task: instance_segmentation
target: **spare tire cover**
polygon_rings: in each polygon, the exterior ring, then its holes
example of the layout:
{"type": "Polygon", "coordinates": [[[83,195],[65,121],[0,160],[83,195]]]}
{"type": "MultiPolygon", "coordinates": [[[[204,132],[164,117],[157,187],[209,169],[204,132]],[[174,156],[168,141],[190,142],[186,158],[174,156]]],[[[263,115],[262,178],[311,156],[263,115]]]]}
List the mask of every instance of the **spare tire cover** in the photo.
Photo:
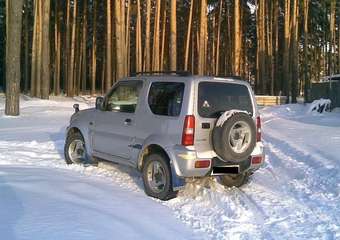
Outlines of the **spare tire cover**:
{"type": "MultiPolygon", "coordinates": [[[[231,162],[239,162],[247,159],[251,154],[255,147],[256,143],[256,127],[254,121],[248,113],[242,112],[238,112],[236,111],[228,118],[224,120],[223,124],[216,124],[213,130],[212,137],[212,141],[213,147],[217,155],[223,160],[231,162]]],[[[218,120],[217,122],[222,123],[218,120]]]]}

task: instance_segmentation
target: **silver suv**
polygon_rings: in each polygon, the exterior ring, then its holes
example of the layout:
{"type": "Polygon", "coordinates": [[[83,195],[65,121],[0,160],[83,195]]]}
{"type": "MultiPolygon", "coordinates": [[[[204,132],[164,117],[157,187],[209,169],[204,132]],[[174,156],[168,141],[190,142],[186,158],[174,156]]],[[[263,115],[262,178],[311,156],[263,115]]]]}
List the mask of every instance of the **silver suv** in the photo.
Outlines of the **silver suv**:
{"type": "Polygon", "coordinates": [[[113,162],[131,166],[141,171],[146,195],[165,200],[175,197],[179,189],[184,186],[186,178],[197,178],[217,176],[221,183],[227,186],[241,186],[253,172],[263,164],[264,156],[263,145],[261,141],[261,122],[253,92],[249,84],[237,78],[225,78],[194,76],[185,73],[144,73],[118,81],[105,96],[96,98],[96,108],[79,111],[79,107],[75,105],[75,112],[71,118],[67,133],[65,148],[65,159],[68,164],[77,163],[95,163],[99,160],[113,162]]]}

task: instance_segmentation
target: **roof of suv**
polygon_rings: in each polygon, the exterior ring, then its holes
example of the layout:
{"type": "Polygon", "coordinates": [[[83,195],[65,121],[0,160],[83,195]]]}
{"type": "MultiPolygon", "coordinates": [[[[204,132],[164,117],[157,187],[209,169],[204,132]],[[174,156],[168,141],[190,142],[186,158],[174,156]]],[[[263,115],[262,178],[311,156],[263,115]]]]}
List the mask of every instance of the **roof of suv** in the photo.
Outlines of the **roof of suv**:
{"type": "Polygon", "coordinates": [[[146,79],[152,81],[181,81],[185,82],[202,81],[202,80],[207,81],[225,81],[238,84],[246,85],[250,84],[248,82],[238,77],[232,77],[234,76],[228,77],[218,77],[208,76],[188,75],[182,75],[162,74],[158,75],[150,74],[142,74],[144,75],[140,75],[126,78],[126,80],[134,80],[139,79],[137,80],[146,79]]]}

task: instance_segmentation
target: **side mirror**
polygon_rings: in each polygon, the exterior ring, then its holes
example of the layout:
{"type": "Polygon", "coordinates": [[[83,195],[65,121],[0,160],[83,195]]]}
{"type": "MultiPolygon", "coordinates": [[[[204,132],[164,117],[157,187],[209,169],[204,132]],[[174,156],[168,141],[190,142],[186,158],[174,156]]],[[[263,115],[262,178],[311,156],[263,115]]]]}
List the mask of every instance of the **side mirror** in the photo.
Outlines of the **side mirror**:
{"type": "Polygon", "coordinates": [[[104,98],[102,97],[97,97],[96,100],[96,109],[100,110],[104,110],[103,109],[104,98]]]}
{"type": "Polygon", "coordinates": [[[74,104],[73,106],[75,113],[79,112],[79,104],[74,104]]]}

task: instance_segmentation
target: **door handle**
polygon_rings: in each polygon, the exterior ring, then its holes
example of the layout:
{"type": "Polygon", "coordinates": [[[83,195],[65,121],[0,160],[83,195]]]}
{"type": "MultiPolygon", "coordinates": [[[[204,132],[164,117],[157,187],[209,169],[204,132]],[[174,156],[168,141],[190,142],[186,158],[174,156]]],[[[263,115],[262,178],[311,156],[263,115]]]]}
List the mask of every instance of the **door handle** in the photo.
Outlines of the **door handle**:
{"type": "Polygon", "coordinates": [[[89,125],[93,125],[93,122],[89,122],[89,125]]]}
{"type": "Polygon", "coordinates": [[[131,125],[132,121],[132,120],[128,118],[129,119],[125,119],[124,124],[127,125],[131,125]]]}

